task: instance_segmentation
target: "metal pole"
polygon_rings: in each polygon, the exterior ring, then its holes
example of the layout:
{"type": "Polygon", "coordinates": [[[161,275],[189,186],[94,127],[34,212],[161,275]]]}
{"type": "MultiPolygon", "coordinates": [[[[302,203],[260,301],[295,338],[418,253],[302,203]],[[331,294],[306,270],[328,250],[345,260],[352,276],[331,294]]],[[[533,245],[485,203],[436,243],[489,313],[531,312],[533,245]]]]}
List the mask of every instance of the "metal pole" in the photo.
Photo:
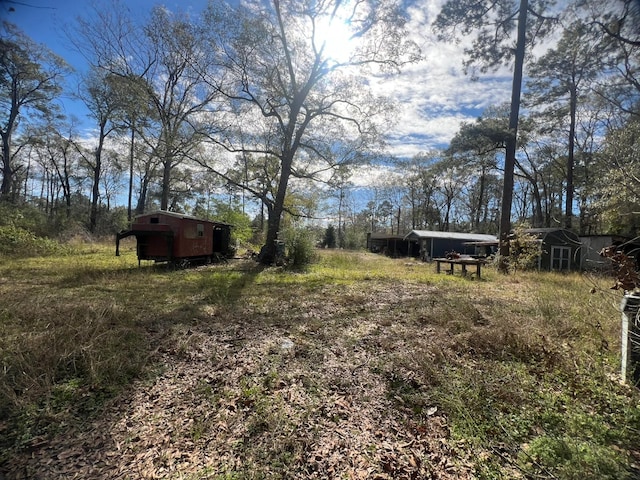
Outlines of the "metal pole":
{"type": "Polygon", "coordinates": [[[623,383],[629,380],[634,384],[638,384],[640,377],[640,323],[637,318],[640,314],[640,293],[626,293],[622,300],[620,308],[622,312],[621,346],[621,375],[623,383]]]}

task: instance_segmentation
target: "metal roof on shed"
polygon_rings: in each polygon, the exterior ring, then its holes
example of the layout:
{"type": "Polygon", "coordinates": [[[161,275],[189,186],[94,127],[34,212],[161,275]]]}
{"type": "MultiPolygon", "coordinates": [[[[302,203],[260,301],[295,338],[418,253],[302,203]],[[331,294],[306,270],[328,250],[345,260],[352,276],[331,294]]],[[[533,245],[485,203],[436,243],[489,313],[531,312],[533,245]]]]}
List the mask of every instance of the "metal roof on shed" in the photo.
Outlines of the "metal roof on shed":
{"type": "Polygon", "coordinates": [[[233,225],[215,220],[211,220],[199,218],[191,215],[176,212],[161,210],[157,210],[146,213],[138,215],[135,218],[147,217],[159,215],[164,215],[176,218],[182,219],[197,220],[195,221],[214,223],[220,225],[225,225],[233,227],[233,225]]]}
{"type": "Polygon", "coordinates": [[[379,232],[381,233],[372,232],[374,233],[370,233],[370,239],[375,240],[382,240],[391,239],[404,240],[405,238],[401,235],[391,234],[385,233],[379,232]]]}
{"type": "Polygon", "coordinates": [[[413,230],[405,236],[405,240],[412,239],[424,239],[428,238],[449,239],[483,242],[484,241],[497,241],[497,237],[492,235],[468,233],[435,231],[421,230],[413,230]]]}
{"type": "Polygon", "coordinates": [[[547,236],[554,235],[558,240],[562,240],[568,244],[580,245],[581,243],[579,237],[573,232],[569,230],[561,228],[550,228],[534,228],[526,229],[525,232],[526,233],[536,236],[541,240],[546,241],[547,236]]]}

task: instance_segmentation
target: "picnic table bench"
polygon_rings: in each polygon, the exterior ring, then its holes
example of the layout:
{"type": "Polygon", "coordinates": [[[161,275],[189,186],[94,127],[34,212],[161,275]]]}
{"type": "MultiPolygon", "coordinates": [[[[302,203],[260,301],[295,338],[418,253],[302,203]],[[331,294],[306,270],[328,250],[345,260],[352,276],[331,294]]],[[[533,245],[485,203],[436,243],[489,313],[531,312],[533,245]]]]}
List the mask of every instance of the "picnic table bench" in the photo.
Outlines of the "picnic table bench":
{"type": "Polygon", "coordinates": [[[486,263],[484,259],[469,257],[462,257],[458,258],[436,258],[432,259],[436,262],[436,269],[437,273],[441,273],[441,264],[448,264],[449,268],[445,271],[453,275],[455,265],[461,265],[461,272],[463,276],[467,276],[467,266],[475,266],[476,270],[476,276],[479,280],[481,277],[481,266],[486,263]]]}

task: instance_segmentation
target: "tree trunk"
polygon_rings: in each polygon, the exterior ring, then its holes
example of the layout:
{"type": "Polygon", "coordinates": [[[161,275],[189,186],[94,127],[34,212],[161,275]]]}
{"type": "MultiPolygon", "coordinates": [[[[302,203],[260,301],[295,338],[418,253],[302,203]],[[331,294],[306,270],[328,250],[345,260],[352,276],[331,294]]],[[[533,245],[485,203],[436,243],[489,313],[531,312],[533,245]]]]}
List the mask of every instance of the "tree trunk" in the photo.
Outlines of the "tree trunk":
{"type": "Polygon", "coordinates": [[[581,235],[591,235],[593,232],[593,226],[589,220],[588,207],[589,209],[588,200],[588,193],[587,186],[590,186],[590,163],[587,156],[584,160],[584,177],[582,181],[585,186],[585,192],[581,195],[580,202],[580,210],[579,231],[581,235]]]}
{"type": "Polygon", "coordinates": [[[276,259],[276,242],[279,232],[281,219],[284,208],[284,203],[293,160],[293,153],[290,151],[285,153],[282,159],[282,165],[278,187],[275,200],[272,208],[268,208],[267,234],[265,244],[260,252],[259,259],[261,263],[268,265],[272,264],[276,259]]]}
{"type": "Polygon", "coordinates": [[[29,179],[31,171],[31,150],[27,158],[27,166],[25,171],[24,188],[24,201],[26,202],[28,199],[28,187],[29,179]]]}
{"type": "Polygon", "coordinates": [[[478,202],[477,209],[474,220],[475,225],[471,227],[477,230],[479,227],[481,214],[484,204],[484,194],[486,178],[486,168],[483,164],[481,172],[479,190],[479,197],[478,202]]]}
{"type": "Polygon", "coordinates": [[[338,217],[338,244],[339,248],[344,248],[344,244],[343,237],[344,237],[342,229],[342,207],[344,196],[344,191],[341,185],[339,194],[338,217]]]}
{"type": "Polygon", "coordinates": [[[171,168],[172,162],[170,158],[164,160],[163,165],[164,166],[163,171],[162,188],[161,199],[161,203],[160,210],[167,210],[169,203],[170,184],[171,168]]]}
{"type": "Polygon", "coordinates": [[[542,202],[540,193],[536,185],[534,185],[533,193],[535,205],[534,203],[534,218],[533,227],[542,227],[544,220],[542,208],[542,202]]]}
{"type": "Polygon", "coordinates": [[[2,156],[3,162],[2,173],[3,177],[0,189],[0,199],[5,200],[10,199],[12,181],[13,171],[11,167],[10,139],[8,133],[2,133],[2,156]]]}
{"type": "Polygon", "coordinates": [[[499,271],[506,273],[508,269],[507,259],[510,253],[509,242],[509,236],[511,228],[511,208],[514,184],[514,172],[520,101],[525,51],[526,31],[528,0],[520,0],[520,5],[518,21],[518,29],[512,89],[511,107],[509,121],[509,137],[506,144],[503,193],[502,198],[500,226],[499,251],[501,260],[498,266],[499,271]]]}
{"type": "Polygon", "coordinates": [[[41,203],[44,199],[45,211],[45,215],[49,214],[48,213],[48,194],[46,198],[45,195],[45,191],[47,184],[48,173],[45,169],[45,172],[42,178],[41,184],[40,187],[40,194],[39,196],[41,203]]]}
{"type": "Polygon", "coordinates": [[[19,111],[14,97],[13,96],[11,108],[5,125],[5,130],[0,132],[0,136],[2,140],[2,162],[3,160],[2,171],[3,179],[0,188],[0,200],[11,200],[11,192],[12,188],[14,171],[11,164],[11,160],[12,134],[15,127],[19,111]]]}
{"type": "Polygon", "coordinates": [[[131,128],[130,156],[129,161],[129,175],[128,194],[127,215],[128,221],[132,221],[132,207],[133,185],[134,156],[135,136],[135,123],[132,123],[131,128]]]}
{"type": "Polygon", "coordinates": [[[153,169],[150,166],[148,161],[145,166],[145,170],[144,175],[141,180],[140,190],[140,194],[136,205],[135,214],[139,215],[144,213],[146,205],[149,186],[152,176],[153,169]]]}
{"type": "Polygon", "coordinates": [[[411,192],[411,208],[412,226],[412,230],[416,229],[418,216],[418,207],[416,199],[416,195],[414,190],[412,187],[411,192]]]}
{"type": "Polygon", "coordinates": [[[448,232],[449,230],[450,214],[451,206],[451,202],[449,199],[446,204],[446,207],[444,221],[442,229],[442,231],[448,232]]]}
{"type": "Polygon", "coordinates": [[[567,161],[566,170],[566,186],[565,209],[565,226],[568,230],[572,228],[574,189],[574,161],[575,139],[576,120],[577,98],[577,92],[575,88],[572,87],[570,97],[570,124],[567,161]]]}
{"type": "Polygon", "coordinates": [[[97,225],[99,190],[99,185],[101,174],[101,157],[104,143],[106,122],[103,122],[100,126],[100,132],[98,141],[98,145],[95,152],[95,163],[93,167],[93,175],[92,196],[91,200],[90,223],[89,228],[90,232],[94,233],[97,225]]]}
{"type": "Polygon", "coordinates": [[[63,195],[65,199],[66,207],[66,218],[70,220],[72,213],[72,198],[70,178],[66,160],[65,161],[63,172],[63,178],[60,179],[62,184],[63,191],[63,195]]]}

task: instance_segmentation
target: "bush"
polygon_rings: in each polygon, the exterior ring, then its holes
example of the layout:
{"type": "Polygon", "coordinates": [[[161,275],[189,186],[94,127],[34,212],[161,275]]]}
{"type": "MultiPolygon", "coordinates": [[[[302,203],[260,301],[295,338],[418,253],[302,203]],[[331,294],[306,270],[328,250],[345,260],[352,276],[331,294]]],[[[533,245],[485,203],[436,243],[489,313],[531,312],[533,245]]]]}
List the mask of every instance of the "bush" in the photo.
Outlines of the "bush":
{"type": "Polygon", "coordinates": [[[39,236],[44,236],[48,234],[49,223],[45,215],[39,210],[29,205],[25,204],[19,206],[6,202],[0,202],[0,227],[5,226],[13,226],[33,233],[39,236]]]}
{"type": "Polygon", "coordinates": [[[125,229],[128,227],[129,222],[127,218],[127,209],[124,207],[116,207],[109,210],[104,209],[100,209],[94,234],[100,237],[105,237],[112,238],[116,233],[125,229]]]}
{"type": "Polygon", "coordinates": [[[510,245],[509,268],[517,270],[532,270],[537,268],[539,258],[541,254],[541,244],[536,236],[526,232],[527,226],[522,224],[515,227],[513,236],[510,240],[510,245]]]}
{"type": "Polygon", "coordinates": [[[367,247],[366,233],[363,231],[359,231],[352,229],[344,233],[344,248],[354,250],[363,249],[367,247]]]}
{"type": "Polygon", "coordinates": [[[67,253],[67,248],[55,241],[50,239],[39,237],[32,233],[22,228],[9,225],[0,227],[0,256],[27,257],[45,256],[57,254],[63,254],[67,253]]]}
{"type": "Polygon", "coordinates": [[[315,242],[310,232],[305,229],[291,229],[286,234],[286,242],[287,254],[290,266],[296,268],[303,268],[314,262],[316,257],[315,242]]]}

